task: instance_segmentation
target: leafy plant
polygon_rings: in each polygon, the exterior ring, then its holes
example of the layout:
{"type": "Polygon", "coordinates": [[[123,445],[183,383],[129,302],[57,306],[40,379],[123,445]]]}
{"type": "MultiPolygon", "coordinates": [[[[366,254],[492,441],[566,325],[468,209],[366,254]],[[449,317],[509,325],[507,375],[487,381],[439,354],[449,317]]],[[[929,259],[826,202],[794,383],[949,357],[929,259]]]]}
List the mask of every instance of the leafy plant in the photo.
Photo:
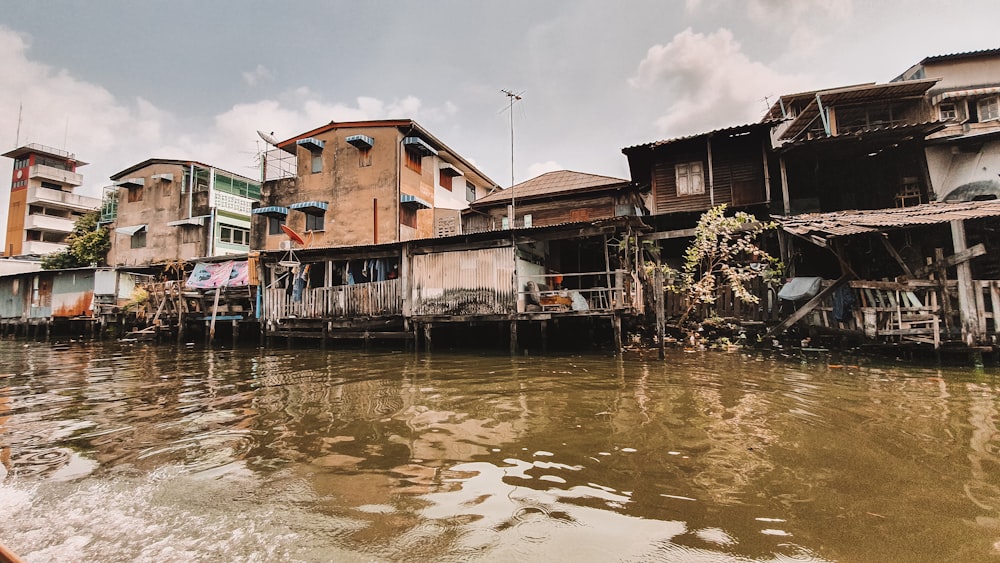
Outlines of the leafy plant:
{"type": "Polygon", "coordinates": [[[97,264],[103,264],[110,249],[110,233],[106,227],[99,225],[100,211],[96,210],[88,213],[79,218],[74,225],[73,231],[68,235],[66,241],[68,245],[67,249],[42,257],[42,269],[59,269],[81,267],[97,264]]]}
{"type": "Polygon", "coordinates": [[[684,266],[678,271],[664,266],[664,277],[667,281],[666,289],[686,296],[686,307],[676,326],[683,327],[691,314],[698,306],[715,302],[720,287],[729,286],[736,298],[745,303],[754,304],[760,299],[748,289],[747,284],[755,278],[766,278],[780,272],[784,268],[779,261],[757,245],[756,240],[761,233],[776,228],[776,222],[759,222],[753,215],[742,212],[727,216],[725,204],[707,210],[701,217],[695,230],[695,238],[684,254],[684,266]]]}

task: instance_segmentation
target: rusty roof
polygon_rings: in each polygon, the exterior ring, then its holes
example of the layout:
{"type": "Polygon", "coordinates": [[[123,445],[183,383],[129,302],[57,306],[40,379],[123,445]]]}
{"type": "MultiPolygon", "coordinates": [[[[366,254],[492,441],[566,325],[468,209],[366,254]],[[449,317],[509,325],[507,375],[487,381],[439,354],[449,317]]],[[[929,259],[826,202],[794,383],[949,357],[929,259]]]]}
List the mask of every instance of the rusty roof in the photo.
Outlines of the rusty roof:
{"type": "Polygon", "coordinates": [[[622,152],[626,154],[641,149],[646,149],[650,150],[663,146],[675,143],[699,138],[714,137],[722,135],[731,136],[737,136],[748,133],[759,128],[767,128],[776,124],[772,121],[757,122],[739,125],[722,128],[703,133],[695,134],[663,140],[643,144],[635,145],[623,148],[622,152]]]}
{"type": "Polygon", "coordinates": [[[820,244],[824,244],[826,239],[838,237],[881,232],[885,230],[946,223],[955,220],[976,219],[992,217],[1000,217],[1000,200],[951,203],[937,202],[908,207],[870,210],[854,210],[796,215],[791,217],[774,217],[784,231],[813,240],[820,244]]]}
{"type": "Polygon", "coordinates": [[[524,199],[548,196],[573,192],[620,188],[628,184],[628,180],[611,177],[565,170],[546,173],[516,185],[511,189],[500,190],[476,200],[471,206],[511,201],[511,193],[518,199],[524,199]]]}
{"type": "Polygon", "coordinates": [[[783,141],[793,139],[807,129],[812,122],[820,115],[820,102],[825,106],[833,105],[863,103],[883,100],[917,96],[923,96],[940,78],[932,78],[931,79],[915,80],[858,86],[819,91],[815,93],[812,100],[799,114],[780,137],[783,141]]]}

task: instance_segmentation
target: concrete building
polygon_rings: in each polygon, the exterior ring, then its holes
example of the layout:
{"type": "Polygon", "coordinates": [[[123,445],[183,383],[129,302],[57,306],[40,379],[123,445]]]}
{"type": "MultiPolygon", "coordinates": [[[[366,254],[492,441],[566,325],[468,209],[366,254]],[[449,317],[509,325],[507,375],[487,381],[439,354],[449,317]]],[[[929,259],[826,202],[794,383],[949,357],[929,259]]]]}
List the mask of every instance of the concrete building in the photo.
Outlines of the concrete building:
{"type": "Polygon", "coordinates": [[[977,199],[994,199],[1000,196],[1000,49],[987,50],[926,57],[895,79],[906,82],[925,79],[937,79],[936,84],[925,94],[930,110],[930,118],[943,122],[947,126],[927,138],[926,153],[929,173],[937,200],[954,201],[965,201],[977,199]]]}
{"type": "Polygon", "coordinates": [[[254,210],[253,248],[278,250],[288,239],[281,228],[282,224],[302,235],[306,244],[313,247],[330,247],[385,243],[461,233],[461,212],[469,203],[490,192],[497,185],[468,161],[413,121],[405,119],[339,123],[333,122],[276,144],[277,151],[271,151],[265,159],[264,182],[261,206],[254,210]],[[288,172],[275,174],[275,170],[288,172]]]}
{"type": "Polygon", "coordinates": [[[111,227],[111,247],[107,260],[109,265],[137,265],[160,264],[176,260],[188,261],[198,258],[234,254],[246,254],[250,249],[250,222],[252,206],[260,199],[260,183],[249,178],[221,170],[200,162],[165,159],[149,159],[110,176],[115,183],[107,189],[101,221],[111,227]]]}
{"type": "Polygon", "coordinates": [[[65,239],[71,232],[77,219],[88,212],[97,209],[100,205],[99,199],[74,193],[75,188],[82,184],[82,175],[77,172],[77,168],[86,164],[67,151],[32,143],[7,152],[2,155],[14,159],[5,243],[3,251],[6,256],[40,256],[66,249],[65,239]]]}

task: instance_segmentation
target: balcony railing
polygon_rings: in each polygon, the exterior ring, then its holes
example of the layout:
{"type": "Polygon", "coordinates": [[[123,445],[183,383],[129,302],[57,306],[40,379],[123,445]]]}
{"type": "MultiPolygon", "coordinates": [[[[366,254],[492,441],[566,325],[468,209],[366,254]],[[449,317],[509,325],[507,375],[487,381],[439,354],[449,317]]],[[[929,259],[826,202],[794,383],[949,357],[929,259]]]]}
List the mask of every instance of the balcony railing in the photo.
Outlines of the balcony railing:
{"type": "Polygon", "coordinates": [[[301,297],[298,301],[285,288],[270,288],[265,291],[264,313],[267,320],[278,320],[291,318],[310,319],[373,317],[402,315],[402,304],[401,283],[399,279],[387,281],[306,289],[302,290],[301,297]]]}
{"type": "Polygon", "coordinates": [[[74,225],[74,220],[67,218],[54,216],[34,214],[29,214],[26,219],[24,228],[30,230],[46,231],[50,232],[67,233],[72,232],[74,225]]]}
{"type": "Polygon", "coordinates": [[[82,175],[77,173],[46,165],[37,164],[29,167],[29,178],[47,180],[69,186],[80,186],[82,183],[82,175]]]}
{"type": "Polygon", "coordinates": [[[29,187],[27,197],[27,203],[32,204],[39,203],[47,206],[80,211],[90,211],[98,208],[102,204],[100,199],[48,188],[40,187],[29,187]]]}

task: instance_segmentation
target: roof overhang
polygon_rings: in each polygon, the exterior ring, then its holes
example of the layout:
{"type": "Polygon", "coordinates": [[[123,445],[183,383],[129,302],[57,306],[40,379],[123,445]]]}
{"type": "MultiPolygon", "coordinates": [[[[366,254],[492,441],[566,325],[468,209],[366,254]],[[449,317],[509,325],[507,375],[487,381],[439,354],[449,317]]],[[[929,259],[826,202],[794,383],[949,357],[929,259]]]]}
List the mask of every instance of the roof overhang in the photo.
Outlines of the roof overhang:
{"type": "Polygon", "coordinates": [[[463,176],[463,172],[451,164],[447,163],[443,163],[439,166],[441,174],[442,174],[454,177],[463,176]]]}
{"type": "Polygon", "coordinates": [[[305,201],[291,204],[288,207],[289,210],[297,210],[305,213],[314,214],[322,214],[326,212],[328,208],[328,203],[321,201],[305,201]]]}
{"type": "Polygon", "coordinates": [[[253,209],[252,213],[256,215],[263,215],[276,218],[283,218],[287,216],[289,210],[287,207],[277,206],[270,206],[266,207],[262,207],[253,209]]]}
{"type": "Polygon", "coordinates": [[[789,233],[806,239],[820,246],[826,246],[828,240],[839,237],[878,233],[893,229],[901,229],[946,223],[957,220],[976,219],[1000,217],[1000,200],[951,203],[936,202],[909,207],[869,210],[856,210],[798,215],[791,217],[774,217],[781,229],[789,233]]]}
{"type": "Polygon", "coordinates": [[[134,188],[143,187],[145,182],[145,178],[126,178],[128,179],[121,180],[115,183],[116,186],[130,188],[134,188]]]}
{"type": "Polygon", "coordinates": [[[980,96],[984,96],[1000,94],[1000,86],[994,86],[990,87],[985,87],[970,89],[948,91],[939,93],[933,96],[931,100],[932,105],[936,105],[944,100],[954,98],[964,98],[980,96]]]}
{"type": "Polygon", "coordinates": [[[778,152],[785,153],[806,149],[846,149],[865,150],[885,147],[887,143],[907,142],[916,139],[922,139],[926,136],[943,129],[949,124],[939,121],[877,128],[858,131],[842,135],[812,139],[803,139],[787,143],[778,148],[778,152]]]}
{"type": "Polygon", "coordinates": [[[296,146],[301,146],[313,152],[319,152],[323,150],[325,145],[325,141],[312,137],[296,140],[296,146]]]}

